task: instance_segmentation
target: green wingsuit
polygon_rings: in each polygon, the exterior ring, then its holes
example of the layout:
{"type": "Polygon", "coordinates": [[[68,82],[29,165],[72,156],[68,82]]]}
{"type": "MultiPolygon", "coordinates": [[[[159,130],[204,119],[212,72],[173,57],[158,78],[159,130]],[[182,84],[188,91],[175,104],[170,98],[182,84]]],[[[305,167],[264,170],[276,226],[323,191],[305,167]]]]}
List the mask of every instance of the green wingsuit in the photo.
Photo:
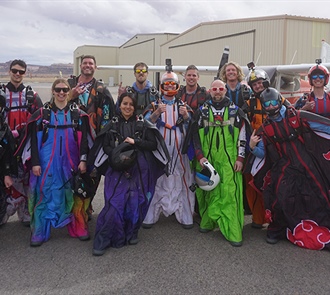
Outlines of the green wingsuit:
{"type": "MultiPolygon", "coordinates": [[[[212,106],[212,102],[208,101],[201,108],[197,114],[197,124],[198,132],[193,133],[198,135],[196,145],[196,135],[194,135],[194,143],[196,151],[197,159],[201,159],[204,155],[219,174],[220,178],[220,183],[212,191],[207,191],[197,188],[196,195],[198,202],[201,219],[200,228],[213,230],[217,225],[226,239],[231,242],[242,242],[242,231],[244,223],[243,200],[243,185],[242,172],[234,172],[234,164],[238,158],[239,146],[245,146],[239,138],[240,130],[244,123],[239,111],[238,107],[232,104],[228,101],[225,105],[225,110],[223,114],[219,114],[216,109],[212,106]],[[198,140],[200,144],[200,149],[198,153],[198,140]]],[[[196,168],[197,171],[201,170],[201,166],[197,163],[196,168]]],[[[244,156],[240,151],[240,156],[244,156]]]]}

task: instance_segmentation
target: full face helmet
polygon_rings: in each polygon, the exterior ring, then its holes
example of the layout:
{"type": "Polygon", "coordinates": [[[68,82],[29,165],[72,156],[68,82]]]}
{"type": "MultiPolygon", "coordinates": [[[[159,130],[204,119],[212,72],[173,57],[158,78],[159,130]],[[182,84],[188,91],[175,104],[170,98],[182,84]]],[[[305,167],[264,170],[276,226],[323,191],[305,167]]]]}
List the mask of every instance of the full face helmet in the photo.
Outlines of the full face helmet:
{"type": "Polygon", "coordinates": [[[220,177],[219,175],[213,166],[208,162],[204,162],[204,168],[201,172],[196,172],[195,176],[195,180],[198,187],[202,189],[202,190],[209,191],[213,189],[218,185],[220,181],[220,177]]]}
{"type": "Polygon", "coordinates": [[[109,158],[110,165],[113,169],[118,171],[122,171],[126,170],[130,168],[135,164],[137,155],[137,152],[133,145],[130,144],[126,142],[123,142],[120,144],[112,150],[111,155],[109,158]]]}
{"type": "Polygon", "coordinates": [[[163,74],[161,78],[161,93],[167,96],[175,96],[178,92],[180,86],[179,85],[179,80],[177,75],[173,72],[167,72],[163,74]],[[176,85],[175,89],[167,90],[164,89],[164,86],[173,83],[173,85],[176,85]]]}
{"type": "Polygon", "coordinates": [[[263,108],[268,115],[273,116],[277,114],[280,110],[282,105],[282,98],[280,94],[275,88],[271,87],[267,88],[261,93],[260,98],[261,103],[263,108]],[[274,106],[272,107],[274,108],[269,109],[270,105],[274,106]]]}
{"type": "Polygon", "coordinates": [[[328,84],[329,80],[329,73],[328,69],[324,66],[320,64],[317,64],[310,68],[310,69],[308,73],[308,77],[310,85],[313,86],[312,81],[313,80],[312,77],[316,75],[324,75],[324,86],[328,84]]]}
{"type": "MultiPolygon", "coordinates": [[[[260,69],[251,68],[246,78],[246,81],[251,88],[253,92],[252,84],[257,81],[261,80],[264,82],[268,81],[269,85],[270,83],[270,79],[268,75],[264,70],[260,69]]],[[[255,93],[255,95],[259,96],[261,92],[257,92],[259,93],[255,93]]]]}

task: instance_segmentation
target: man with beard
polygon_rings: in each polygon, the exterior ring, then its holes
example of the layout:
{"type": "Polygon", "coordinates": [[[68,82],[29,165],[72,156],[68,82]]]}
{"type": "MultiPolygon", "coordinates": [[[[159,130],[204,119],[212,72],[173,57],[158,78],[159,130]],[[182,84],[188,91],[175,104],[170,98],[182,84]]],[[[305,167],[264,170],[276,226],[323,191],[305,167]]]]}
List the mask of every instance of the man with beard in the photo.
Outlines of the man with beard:
{"type": "Polygon", "coordinates": [[[143,62],[137,62],[134,67],[134,75],[136,79],[131,88],[128,86],[124,87],[120,86],[118,90],[118,97],[125,92],[132,92],[137,102],[137,108],[136,112],[139,116],[139,114],[143,114],[147,106],[158,98],[158,92],[156,88],[152,86],[152,83],[148,79],[148,65],[143,62]]]}
{"type": "Polygon", "coordinates": [[[243,183],[242,172],[245,155],[246,133],[246,125],[248,125],[243,111],[225,96],[227,90],[223,81],[219,80],[214,80],[210,87],[211,100],[206,101],[194,116],[193,132],[194,138],[195,155],[201,167],[196,167],[196,171],[200,171],[204,167],[204,163],[209,162],[219,174],[221,181],[216,187],[208,191],[201,188],[197,188],[196,193],[201,217],[200,232],[206,233],[218,227],[226,239],[232,246],[237,247],[242,246],[242,232],[244,224],[243,199],[243,183]]]}
{"type": "MultiPolygon", "coordinates": [[[[111,93],[101,80],[97,80],[94,78],[94,74],[97,67],[95,57],[91,55],[82,56],[80,66],[81,74],[68,80],[72,89],[72,96],[71,101],[77,104],[81,110],[85,111],[89,115],[90,125],[97,135],[101,130],[111,119],[113,117],[115,108],[113,99],[111,93]]],[[[94,188],[90,191],[96,192],[100,179],[100,174],[98,176],[95,168],[91,173],[94,184],[94,188]]],[[[93,211],[91,204],[85,204],[89,219],[91,219],[91,215],[93,211]]],[[[95,197],[92,194],[90,198],[95,197]]]]}
{"type": "Polygon", "coordinates": [[[174,214],[178,222],[186,229],[191,229],[193,226],[193,217],[195,197],[193,192],[189,188],[193,181],[193,173],[191,172],[189,159],[187,155],[182,153],[182,148],[190,121],[192,112],[191,108],[181,101],[176,98],[179,87],[179,80],[177,75],[173,71],[168,71],[161,76],[161,89],[162,95],[161,99],[149,106],[145,116],[145,119],[155,123],[165,141],[170,157],[170,161],[168,164],[169,175],[163,175],[158,178],[156,185],[155,193],[142,226],[144,228],[151,228],[158,220],[162,212],[166,216],[174,214]]]}

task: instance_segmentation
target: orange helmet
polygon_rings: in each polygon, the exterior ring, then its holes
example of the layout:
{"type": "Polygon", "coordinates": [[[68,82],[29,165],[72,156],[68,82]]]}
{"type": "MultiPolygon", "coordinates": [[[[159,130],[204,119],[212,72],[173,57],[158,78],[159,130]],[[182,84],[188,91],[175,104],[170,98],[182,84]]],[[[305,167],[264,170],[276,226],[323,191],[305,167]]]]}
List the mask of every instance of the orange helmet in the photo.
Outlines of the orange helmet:
{"type": "Polygon", "coordinates": [[[177,75],[173,72],[167,72],[163,74],[161,78],[161,86],[160,84],[162,94],[166,95],[167,96],[175,96],[178,92],[180,86],[179,85],[179,80],[177,75]],[[166,90],[164,89],[164,85],[168,83],[173,83],[173,81],[176,86],[177,87],[173,90],[166,90]]]}
{"type": "Polygon", "coordinates": [[[312,76],[315,75],[319,74],[324,75],[324,86],[328,84],[329,78],[329,73],[328,69],[324,66],[320,64],[315,64],[317,65],[312,66],[309,71],[308,73],[308,77],[310,85],[313,86],[312,81],[312,76]]]}

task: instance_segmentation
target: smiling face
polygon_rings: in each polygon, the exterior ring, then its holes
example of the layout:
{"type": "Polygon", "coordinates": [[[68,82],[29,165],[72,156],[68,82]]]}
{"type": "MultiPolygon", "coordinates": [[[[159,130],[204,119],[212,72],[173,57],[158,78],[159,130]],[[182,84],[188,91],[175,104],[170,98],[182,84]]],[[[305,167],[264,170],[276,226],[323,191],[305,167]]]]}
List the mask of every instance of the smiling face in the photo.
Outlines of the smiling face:
{"type": "Polygon", "coordinates": [[[87,76],[93,77],[94,73],[96,69],[96,64],[93,58],[84,58],[82,61],[80,66],[81,72],[82,75],[87,76]]]}
{"type": "Polygon", "coordinates": [[[11,84],[17,85],[21,84],[24,77],[25,76],[26,68],[23,67],[17,64],[16,64],[14,65],[13,65],[9,72],[11,82],[13,83],[11,84]]]}
{"type": "Polygon", "coordinates": [[[259,80],[258,80],[252,83],[251,86],[252,89],[255,94],[259,94],[265,89],[263,85],[263,81],[265,81],[261,79],[259,80]]]}
{"type": "Polygon", "coordinates": [[[234,65],[230,64],[226,67],[225,72],[225,74],[227,81],[237,81],[238,79],[238,73],[237,69],[234,65]]]}
{"type": "Polygon", "coordinates": [[[60,108],[63,108],[67,103],[69,96],[70,89],[68,85],[67,84],[63,82],[58,82],[60,83],[55,84],[52,91],[54,99],[55,104],[60,108]]]}
{"type": "Polygon", "coordinates": [[[227,91],[226,87],[224,82],[220,80],[215,80],[211,85],[210,90],[210,94],[211,96],[213,101],[218,102],[222,100],[224,98],[227,91]]]}
{"type": "Polygon", "coordinates": [[[312,80],[312,86],[314,86],[314,88],[322,88],[324,87],[325,79],[325,75],[320,74],[316,74],[311,76],[312,80]]]}
{"type": "Polygon", "coordinates": [[[197,70],[193,69],[190,69],[186,71],[185,76],[186,84],[190,86],[191,87],[193,87],[197,85],[199,78],[199,74],[197,70]]]}
{"type": "Polygon", "coordinates": [[[123,117],[127,120],[133,115],[135,110],[134,105],[133,99],[128,96],[125,96],[122,100],[119,107],[123,117]]]}

